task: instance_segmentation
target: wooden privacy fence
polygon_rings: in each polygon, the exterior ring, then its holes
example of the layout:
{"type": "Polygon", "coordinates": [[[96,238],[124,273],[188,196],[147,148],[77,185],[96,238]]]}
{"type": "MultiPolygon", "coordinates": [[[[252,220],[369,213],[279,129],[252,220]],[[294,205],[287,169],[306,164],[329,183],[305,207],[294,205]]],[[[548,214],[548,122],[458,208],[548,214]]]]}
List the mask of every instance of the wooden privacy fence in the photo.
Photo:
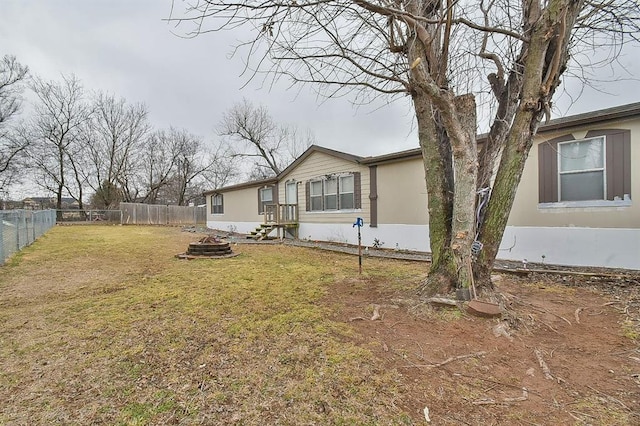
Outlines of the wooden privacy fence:
{"type": "Polygon", "coordinates": [[[121,223],[125,225],[131,224],[134,225],[206,225],[206,206],[184,206],[162,205],[155,205],[135,203],[120,203],[120,209],[122,213],[121,223]]]}

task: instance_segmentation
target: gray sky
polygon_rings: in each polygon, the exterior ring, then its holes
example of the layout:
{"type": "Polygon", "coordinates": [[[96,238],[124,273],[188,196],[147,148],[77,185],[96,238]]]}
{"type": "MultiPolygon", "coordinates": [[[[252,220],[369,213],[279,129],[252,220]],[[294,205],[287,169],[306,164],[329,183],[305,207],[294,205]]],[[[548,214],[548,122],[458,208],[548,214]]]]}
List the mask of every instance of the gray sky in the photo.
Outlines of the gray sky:
{"type": "MultiPolygon", "coordinates": [[[[277,122],[312,129],[319,145],[361,155],[374,155],[418,147],[408,98],[390,106],[353,108],[347,99],[332,99],[321,103],[310,90],[287,90],[283,84],[270,90],[253,81],[243,88],[247,78],[241,77],[242,63],[240,58],[229,59],[231,47],[237,40],[228,32],[210,34],[191,39],[181,39],[171,33],[173,26],[161,20],[169,16],[172,0],[0,0],[0,55],[13,54],[35,74],[47,79],[59,79],[61,74],[74,73],[83,83],[86,90],[103,90],[125,98],[130,102],[144,102],[148,107],[152,124],[158,128],[176,127],[184,128],[209,140],[216,139],[214,130],[223,113],[243,97],[267,107],[277,122]]],[[[599,84],[607,93],[587,89],[574,105],[568,95],[557,98],[554,116],[577,113],[639,101],[640,81],[630,80],[622,82],[599,84]]],[[[627,49],[621,61],[630,71],[640,68],[640,48],[627,49]]],[[[582,86],[566,77],[570,94],[578,95],[582,86]]],[[[609,69],[598,70],[597,79],[605,81],[613,78],[609,69]]],[[[176,7],[182,7],[183,2],[176,0],[176,7]]],[[[618,70],[618,76],[630,77],[618,70]]]]}

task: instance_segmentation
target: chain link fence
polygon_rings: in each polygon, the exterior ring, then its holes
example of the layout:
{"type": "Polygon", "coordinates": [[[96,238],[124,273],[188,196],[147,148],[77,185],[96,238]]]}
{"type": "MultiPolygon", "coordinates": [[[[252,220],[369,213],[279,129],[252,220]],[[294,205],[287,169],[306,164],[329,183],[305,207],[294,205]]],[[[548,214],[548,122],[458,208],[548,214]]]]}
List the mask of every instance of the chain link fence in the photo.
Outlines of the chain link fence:
{"type": "Polygon", "coordinates": [[[56,224],[56,210],[42,210],[38,211],[22,210],[8,210],[6,211],[0,211],[0,217],[2,221],[0,225],[0,264],[3,264],[11,255],[34,242],[39,237],[56,224]]]}
{"type": "Polygon", "coordinates": [[[120,208],[122,212],[122,224],[129,225],[202,225],[206,224],[206,206],[183,206],[161,205],[154,205],[134,203],[120,203],[120,208]]]}

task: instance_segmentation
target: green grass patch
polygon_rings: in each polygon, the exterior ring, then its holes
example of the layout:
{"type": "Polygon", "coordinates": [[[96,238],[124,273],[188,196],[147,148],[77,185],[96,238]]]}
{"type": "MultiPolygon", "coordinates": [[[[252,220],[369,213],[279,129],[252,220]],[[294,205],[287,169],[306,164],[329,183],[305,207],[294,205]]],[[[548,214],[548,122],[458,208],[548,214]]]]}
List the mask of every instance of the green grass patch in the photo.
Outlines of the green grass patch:
{"type": "MultiPolygon", "coordinates": [[[[353,257],[299,248],[279,246],[235,246],[240,255],[232,259],[184,261],[173,257],[199,237],[173,228],[147,227],[83,227],[56,227],[0,269],[0,359],[4,367],[0,379],[0,399],[7,401],[0,417],[6,423],[53,424],[82,424],[93,423],[134,425],[180,423],[233,424],[408,424],[410,417],[399,408],[398,376],[382,367],[369,351],[345,342],[350,331],[346,325],[329,320],[331,312],[321,301],[334,281],[357,276],[357,264],[353,257]]],[[[367,260],[367,275],[389,280],[391,287],[415,275],[407,264],[367,260]]]]}

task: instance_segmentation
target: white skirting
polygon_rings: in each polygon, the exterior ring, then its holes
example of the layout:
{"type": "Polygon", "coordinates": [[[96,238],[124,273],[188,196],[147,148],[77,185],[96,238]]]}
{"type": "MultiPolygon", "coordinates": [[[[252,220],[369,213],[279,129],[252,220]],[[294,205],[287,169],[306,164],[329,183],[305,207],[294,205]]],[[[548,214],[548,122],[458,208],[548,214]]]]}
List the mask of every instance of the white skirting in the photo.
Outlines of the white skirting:
{"type": "MultiPolygon", "coordinates": [[[[640,229],[592,228],[566,227],[510,227],[506,229],[498,255],[499,259],[534,262],[542,262],[550,264],[635,269],[640,270],[640,229]]],[[[380,224],[374,229],[365,224],[361,229],[362,245],[372,247],[376,243],[383,247],[430,252],[428,225],[380,224]]],[[[312,240],[358,244],[357,229],[350,224],[335,224],[301,223],[299,229],[299,238],[312,240]]],[[[208,227],[228,231],[232,229],[236,232],[247,233],[255,229],[259,224],[254,222],[209,222],[208,227]]]]}

